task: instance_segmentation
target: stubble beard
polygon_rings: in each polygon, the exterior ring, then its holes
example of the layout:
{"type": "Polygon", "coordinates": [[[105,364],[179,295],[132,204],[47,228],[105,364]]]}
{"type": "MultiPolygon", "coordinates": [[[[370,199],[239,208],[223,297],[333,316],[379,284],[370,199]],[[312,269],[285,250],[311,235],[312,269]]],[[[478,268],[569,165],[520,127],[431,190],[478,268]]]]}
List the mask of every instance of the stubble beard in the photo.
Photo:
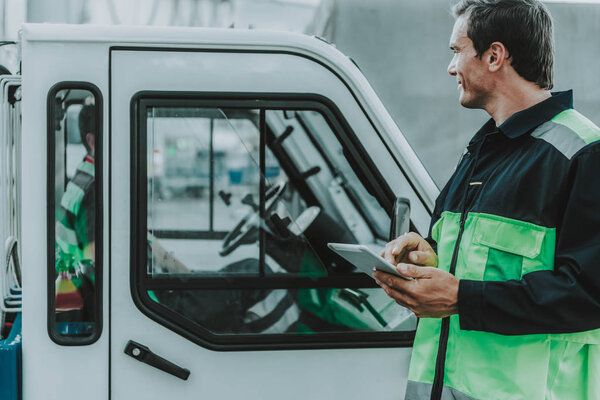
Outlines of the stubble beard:
{"type": "Polygon", "coordinates": [[[460,104],[464,107],[470,109],[484,109],[485,103],[485,96],[479,93],[475,93],[471,92],[468,96],[463,87],[459,100],[460,104]]]}

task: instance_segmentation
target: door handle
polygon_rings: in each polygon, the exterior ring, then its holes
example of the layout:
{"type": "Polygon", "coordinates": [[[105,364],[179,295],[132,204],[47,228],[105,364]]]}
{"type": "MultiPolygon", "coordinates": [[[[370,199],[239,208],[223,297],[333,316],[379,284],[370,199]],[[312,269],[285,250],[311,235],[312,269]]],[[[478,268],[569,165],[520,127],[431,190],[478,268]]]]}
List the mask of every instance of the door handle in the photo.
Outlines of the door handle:
{"type": "Polygon", "coordinates": [[[153,353],[148,347],[131,340],[129,340],[123,352],[128,355],[139,361],[147,364],[179,378],[183,380],[187,380],[190,374],[189,370],[181,367],[153,353]]]}

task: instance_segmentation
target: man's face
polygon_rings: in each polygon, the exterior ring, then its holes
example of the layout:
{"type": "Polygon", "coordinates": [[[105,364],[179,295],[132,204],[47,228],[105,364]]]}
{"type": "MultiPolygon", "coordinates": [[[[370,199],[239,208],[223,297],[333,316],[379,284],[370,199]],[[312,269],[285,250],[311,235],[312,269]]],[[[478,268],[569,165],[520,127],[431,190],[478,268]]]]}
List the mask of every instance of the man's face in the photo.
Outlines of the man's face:
{"type": "Polygon", "coordinates": [[[458,17],[454,25],[450,41],[450,48],[454,51],[454,55],[448,67],[448,73],[457,78],[459,94],[459,100],[462,106],[469,108],[483,108],[487,101],[490,91],[490,83],[488,73],[488,68],[485,62],[485,53],[481,59],[477,56],[471,39],[467,37],[468,19],[465,15],[458,17]]]}

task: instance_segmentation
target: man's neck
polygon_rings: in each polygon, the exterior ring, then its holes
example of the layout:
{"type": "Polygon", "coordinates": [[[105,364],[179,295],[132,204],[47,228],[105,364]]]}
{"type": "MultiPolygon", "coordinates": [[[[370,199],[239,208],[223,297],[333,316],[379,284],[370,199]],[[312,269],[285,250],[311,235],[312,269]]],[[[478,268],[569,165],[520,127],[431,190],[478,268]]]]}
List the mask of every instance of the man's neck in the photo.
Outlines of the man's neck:
{"type": "Polygon", "coordinates": [[[525,85],[502,85],[500,90],[496,92],[492,100],[484,108],[496,123],[496,126],[499,126],[515,113],[531,107],[552,96],[549,91],[538,87],[529,83],[525,85]]]}

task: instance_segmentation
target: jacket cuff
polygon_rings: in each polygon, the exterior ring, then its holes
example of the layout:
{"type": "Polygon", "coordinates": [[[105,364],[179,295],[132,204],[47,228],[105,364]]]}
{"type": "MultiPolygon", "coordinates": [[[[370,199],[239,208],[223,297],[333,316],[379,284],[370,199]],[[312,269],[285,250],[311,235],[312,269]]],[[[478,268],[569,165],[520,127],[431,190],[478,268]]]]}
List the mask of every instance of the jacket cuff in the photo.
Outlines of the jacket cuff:
{"type": "Polygon", "coordinates": [[[434,239],[429,236],[430,237],[425,238],[425,242],[426,240],[430,245],[436,254],[437,256],[437,243],[434,239]]]}
{"type": "Polygon", "coordinates": [[[458,310],[460,329],[465,330],[483,330],[483,294],[484,282],[471,280],[459,280],[458,301],[458,310]]]}

